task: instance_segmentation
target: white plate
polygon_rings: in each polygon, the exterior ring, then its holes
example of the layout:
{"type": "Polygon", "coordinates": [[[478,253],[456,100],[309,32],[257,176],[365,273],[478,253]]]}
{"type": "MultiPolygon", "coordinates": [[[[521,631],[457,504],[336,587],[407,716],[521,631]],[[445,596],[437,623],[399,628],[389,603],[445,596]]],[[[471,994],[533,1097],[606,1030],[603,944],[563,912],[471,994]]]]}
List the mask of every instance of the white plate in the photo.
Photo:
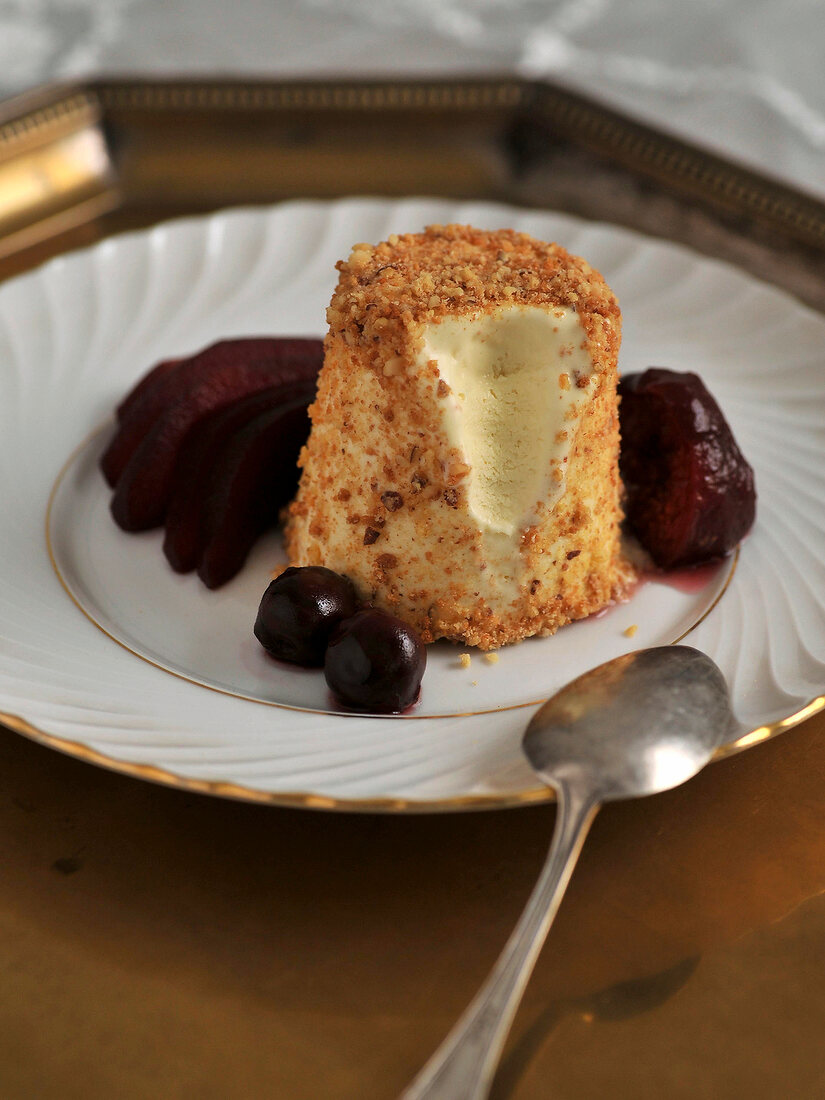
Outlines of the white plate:
{"type": "Polygon", "coordinates": [[[0,643],[0,711],[6,723],[48,744],[133,774],[214,793],[301,805],[408,810],[513,804],[547,797],[520,758],[519,736],[537,702],[583,670],[624,651],[686,638],[717,660],[727,677],[745,742],[754,742],[825,702],[825,319],[730,267],[622,229],[554,214],[446,200],[303,202],[170,223],[62,258],[0,288],[0,483],[6,508],[0,544],[3,639],[0,643]],[[108,493],[96,466],[110,410],[141,373],[159,358],[190,352],[222,336],[246,334],[321,334],[337,261],[353,243],[447,221],[514,227],[561,243],[599,267],[620,298],[626,325],[620,365],[625,373],[655,364],[698,371],[723,407],[742,448],[757,469],[758,521],[737,562],[711,574],[699,592],[648,582],[628,603],[544,639],[501,650],[496,664],[474,652],[468,670],[459,665],[460,647],[431,646],[421,702],[411,715],[388,719],[334,713],[320,673],[283,669],[267,659],[250,635],[257,604],[280,553],[276,537],[261,543],[233,583],[214,593],[166,568],[157,532],[128,537],[108,518],[108,493]]]}

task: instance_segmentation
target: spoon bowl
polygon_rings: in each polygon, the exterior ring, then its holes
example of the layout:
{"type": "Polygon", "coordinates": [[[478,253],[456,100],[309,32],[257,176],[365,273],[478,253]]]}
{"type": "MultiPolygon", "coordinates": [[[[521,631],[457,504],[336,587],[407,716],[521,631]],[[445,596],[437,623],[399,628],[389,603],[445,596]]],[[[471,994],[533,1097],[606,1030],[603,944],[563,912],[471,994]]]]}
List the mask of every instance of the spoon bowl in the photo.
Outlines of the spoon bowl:
{"type": "Polygon", "coordinates": [[[720,670],[708,656],[687,646],[666,646],[626,654],[581,675],[544,703],[529,723],[523,739],[523,751],[542,780],[555,789],[562,783],[586,786],[599,803],[655,793],[682,784],[704,766],[734,726],[726,685],[720,670]]]}

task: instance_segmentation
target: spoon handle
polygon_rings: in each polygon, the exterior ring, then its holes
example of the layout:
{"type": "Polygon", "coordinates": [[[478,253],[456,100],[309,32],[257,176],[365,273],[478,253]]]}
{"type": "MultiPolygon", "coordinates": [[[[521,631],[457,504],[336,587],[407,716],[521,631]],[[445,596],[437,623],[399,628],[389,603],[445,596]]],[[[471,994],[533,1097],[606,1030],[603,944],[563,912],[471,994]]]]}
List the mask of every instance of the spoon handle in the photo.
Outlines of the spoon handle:
{"type": "Polygon", "coordinates": [[[552,843],[546,861],[525,909],[489,977],[442,1044],[402,1095],[401,1100],[483,1100],[488,1094],[505,1040],[530,975],[563,896],[590,825],[598,809],[598,803],[591,793],[565,783],[557,787],[557,814],[552,843]]]}

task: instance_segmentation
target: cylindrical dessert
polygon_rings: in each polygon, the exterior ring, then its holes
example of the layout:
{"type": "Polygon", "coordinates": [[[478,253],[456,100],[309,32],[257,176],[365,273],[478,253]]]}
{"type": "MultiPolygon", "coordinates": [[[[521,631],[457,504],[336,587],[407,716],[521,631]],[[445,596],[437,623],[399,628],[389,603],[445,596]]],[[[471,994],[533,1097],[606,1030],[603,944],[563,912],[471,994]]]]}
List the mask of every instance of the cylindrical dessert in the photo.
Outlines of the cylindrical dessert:
{"type": "Polygon", "coordinates": [[[563,624],[599,611],[620,595],[633,576],[620,551],[619,440],[616,387],[621,318],[616,299],[598,272],[560,247],[508,230],[489,232],[454,225],[391,238],[378,245],[356,244],[348,260],[338,264],[340,276],[327,316],[329,327],[309,438],[299,460],[303,476],[286,525],[287,552],[293,565],[323,565],[352,578],[361,598],[398,615],[430,641],[443,637],[487,649],[554,631],[563,624]]]}

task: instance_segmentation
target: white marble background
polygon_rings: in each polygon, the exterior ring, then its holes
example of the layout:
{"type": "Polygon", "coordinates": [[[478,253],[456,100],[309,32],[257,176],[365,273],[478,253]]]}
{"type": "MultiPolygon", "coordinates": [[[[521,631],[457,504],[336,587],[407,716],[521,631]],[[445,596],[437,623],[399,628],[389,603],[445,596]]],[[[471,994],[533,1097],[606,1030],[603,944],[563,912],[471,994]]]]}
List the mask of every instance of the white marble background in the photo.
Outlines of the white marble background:
{"type": "Polygon", "coordinates": [[[0,95],[6,96],[47,81],[97,74],[181,74],[266,76],[505,74],[548,76],[825,197],[825,6],[824,0],[231,0],[0,0],[0,95]]]}

